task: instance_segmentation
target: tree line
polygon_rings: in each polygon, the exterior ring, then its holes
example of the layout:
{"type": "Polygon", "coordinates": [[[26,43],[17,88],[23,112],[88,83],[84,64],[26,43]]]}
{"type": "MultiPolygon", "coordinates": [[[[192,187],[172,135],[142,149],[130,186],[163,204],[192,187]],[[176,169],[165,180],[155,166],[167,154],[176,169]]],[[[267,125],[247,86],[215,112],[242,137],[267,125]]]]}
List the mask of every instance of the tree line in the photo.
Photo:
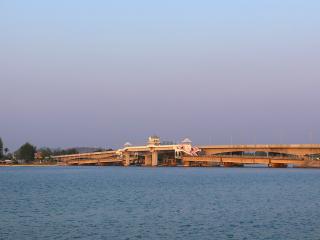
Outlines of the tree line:
{"type": "Polygon", "coordinates": [[[9,148],[5,147],[3,142],[1,138],[0,139],[0,160],[12,160],[13,162],[17,162],[22,161],[27,163],[31,163],[37,160],[51,161],[55,160],[52,157],[52,156],[72,154],[76,154],[79,153],[76,148],[66,149],[53,149],[46,147],[41,148],[37,149],[37,147],[32,144],[28,142],[24,143],[19,149],[13,152],[10,152],[9,148]]]}

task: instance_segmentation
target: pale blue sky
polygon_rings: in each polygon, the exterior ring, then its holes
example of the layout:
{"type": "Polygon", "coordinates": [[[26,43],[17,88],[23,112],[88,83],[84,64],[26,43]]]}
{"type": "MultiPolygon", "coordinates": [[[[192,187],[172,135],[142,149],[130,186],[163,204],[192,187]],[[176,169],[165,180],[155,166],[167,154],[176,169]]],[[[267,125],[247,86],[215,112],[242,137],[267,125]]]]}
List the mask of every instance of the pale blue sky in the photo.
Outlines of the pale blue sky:
{"type": "Polygon", "coordinates": [[[320,54],[320,1],[286,1],[248,1],[241,0],[227,1],[98,1],[60,0],[50,1],[30,0],[26,1],[0,0],[0,65],[1,101],[0,135],[11,149],[15,149],[27,140],[39,146],[63,147],[80,146],[103,146],[120,147],[126,140],[136,144],[144,143],[148,135],[155,133],[167,140],[179,140],[184,137],[189,137],[197,144],[221,144],[232,143],[299,143],[320,142],[319,120],[320,54]]]}

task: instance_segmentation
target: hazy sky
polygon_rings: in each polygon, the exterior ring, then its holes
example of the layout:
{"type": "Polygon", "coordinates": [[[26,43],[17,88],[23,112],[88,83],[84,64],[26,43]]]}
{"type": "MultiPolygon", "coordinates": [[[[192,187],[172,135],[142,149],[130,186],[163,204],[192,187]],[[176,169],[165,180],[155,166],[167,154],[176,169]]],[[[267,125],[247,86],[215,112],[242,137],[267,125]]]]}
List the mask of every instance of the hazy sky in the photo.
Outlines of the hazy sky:
{"type": "Polygon", "coordinates": [[[179,140],[184,137],[190,137],[196,144],[262,143],[301,143],[320,142],[320,1],[270,0],[236,0],[232,1],[194,0],[163,0],[159,1],[141,0],[104,0],[54,0],[50,1],[36,0],[0,0],[0,135],[12,151],[28,140],[38,146],[62,147],[85,146],[119,147],[127,141],[136,144],[144,143],[148,135],[157,134],[164,140],[179,140]]]}

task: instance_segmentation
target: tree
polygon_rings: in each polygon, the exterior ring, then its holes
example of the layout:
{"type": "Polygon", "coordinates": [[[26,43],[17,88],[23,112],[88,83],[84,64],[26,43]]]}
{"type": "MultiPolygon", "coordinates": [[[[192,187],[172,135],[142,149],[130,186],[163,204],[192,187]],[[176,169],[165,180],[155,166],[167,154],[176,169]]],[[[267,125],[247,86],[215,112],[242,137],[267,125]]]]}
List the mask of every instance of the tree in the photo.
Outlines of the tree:
{"type": "Polygon", "coordinates": [[[9,153],[9,149],[10,148],[6,147],[4,149],[4,157],[2,158],[8,159],[12,159],[12,155],[13,154],[9,153]]]}
{"type": "Polygon", "coordinates": [[[13,158],[13,157],[12,153],[8,153],[5,155],[5,159],[12,160],[13,158]]]}
{"type": "Polygon", "coordinates": [[[34,156],[36,152],[36,147],[31,144],[27,142],[28,143],[26,143],[20,147],[16,154],[17,158],[21,160],[25,160],[26,162],[30,162],[34,161],[34,156]]]}
{"type": "Polygon", "coordinates": [[[80,153],[76,150],[78,149],[72,148],[71,149],[61,150],[62,149],[57,149],[53,151],[53,155],[57,155],[55,156],[61,155],[76,154],[80,153]]]}
{"type": "Polygon", "coordinates": [[[48,158],[52,156],[53,154],[52,150],[51,149],[47,147],[42,147],[44,148],[40,148],[39,151],[40,151],[43,158],[48,158]]]}
{"type": "Polygon", "coordinates": [[[97,148],[99,149],[94,150],[94,152],[101,152],[106,151],[102,148],[97,148]]]}
{"type": "Polygon", "coordinates": [[[3,157],[3,143],[1,137],[0,139],[0,159],[4,158],[3,157]]]}

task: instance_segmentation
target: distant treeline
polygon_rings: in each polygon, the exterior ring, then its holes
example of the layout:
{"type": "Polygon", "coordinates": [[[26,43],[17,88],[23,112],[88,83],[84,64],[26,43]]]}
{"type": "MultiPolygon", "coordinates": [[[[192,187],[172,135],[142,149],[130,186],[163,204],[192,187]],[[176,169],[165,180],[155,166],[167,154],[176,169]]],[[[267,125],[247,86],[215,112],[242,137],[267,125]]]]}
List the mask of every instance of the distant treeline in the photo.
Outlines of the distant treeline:
{"type": "Polygon", "coordinates": [[[76,151],[78,150],[74,148],[68,149],[52,149],[46,147],[38,149],[38,153],[39,152],[45,157],[55,156],[59,155],[76,154],[80,152],[76,151]]]}
{"type": "Polygon", "coordinates": [[[2,139],[0,137],[0,160],[19,160],[21,159],[25,161],[26,162],[31,162],[35,160],[36,147],[29,143],[28,142],[24,144],[17,150],[13,152],[10,152],[9,148],[5,147],[4,146],[2,139]]]}
{"type": "MultiPolygon", "coordinates": [[[[76,154],[80,153],[78,149],[77,148],[61,149],[53,149],[48,147],[44,147],[37,149],[37,147],[28,142],[24,144],[17,150],[13,152],[10,152],[9,148],[5,147],[4,146],[2,139],[0,137],[0,160],[11,160],[18,163],[20,162],[31,163],[35,161],[45,161],[49,162],[55,160],[51,157],[54,156],[72,154],[76,154]]],[[[92,152],[99,152],[108,150],[112,150],[113,149],[93,148],[92,147],[92,152]]],[[[85,149],[89,149],[91,148],[87,148],[85,149]]]]}

